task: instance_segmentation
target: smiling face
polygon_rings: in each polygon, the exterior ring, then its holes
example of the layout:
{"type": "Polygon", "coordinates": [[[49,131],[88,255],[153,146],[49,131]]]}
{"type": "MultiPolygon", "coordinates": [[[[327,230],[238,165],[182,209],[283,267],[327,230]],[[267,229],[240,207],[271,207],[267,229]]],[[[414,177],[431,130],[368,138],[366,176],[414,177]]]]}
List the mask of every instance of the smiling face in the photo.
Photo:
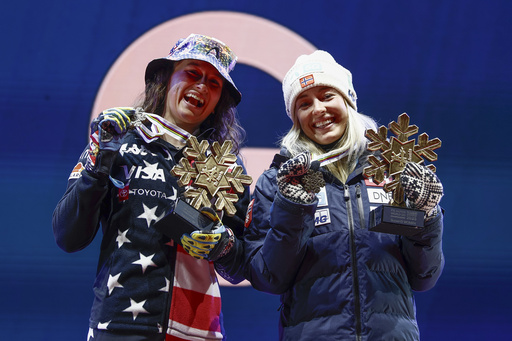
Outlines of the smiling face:
{"type": "Polygon", "coordinates": [[[326,145],[334,142],[341,138],[346,130],[348,118],[347,106],[343,97],[335,88],[318,86],[309,89],[301,93],[297,98],[294,107],[294,111],[300,126],[305,135],[313,141],[321,145],[326,145]]]}
{"type": "Polygon", "coordinates": [[[167,95],[164,116],[165,119],[190,133],[194,133],[205,119],[213,112],[221,96],[224,79],[213,65],[207,62],[198,60],[187,59],[175,63],[174,71],[170,78],[167,95]]]}

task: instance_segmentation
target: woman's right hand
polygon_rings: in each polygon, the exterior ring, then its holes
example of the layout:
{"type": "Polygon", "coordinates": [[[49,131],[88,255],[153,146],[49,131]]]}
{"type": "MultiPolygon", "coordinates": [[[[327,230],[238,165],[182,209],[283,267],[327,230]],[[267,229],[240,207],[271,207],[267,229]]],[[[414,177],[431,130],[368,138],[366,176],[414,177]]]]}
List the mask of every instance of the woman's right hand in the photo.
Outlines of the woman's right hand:
{"type": "Polygon", "coordinates": [[[315,190],[312,190],[306,186],[305,175],[310,176],[311,160],[311,156],[309,152],[303,152],[283,163],[277,173],[277,183],[280,191],[283,196],[292,201],[303,204],[308,204],[313,203],[316,199],[315,190]]]}
{"type": "Polygon", "coordinates": [[[127,132],[130,125],[130,119],[135,113],[135,109],[131,107],[114,107],[116,108],[111,108],[104,111],[95,119],[91,122],[91,134],[98,130],[99,142],[99,149],[102,150],[118,151],[121,146],[121,142],[123,137],[127,132]]]}

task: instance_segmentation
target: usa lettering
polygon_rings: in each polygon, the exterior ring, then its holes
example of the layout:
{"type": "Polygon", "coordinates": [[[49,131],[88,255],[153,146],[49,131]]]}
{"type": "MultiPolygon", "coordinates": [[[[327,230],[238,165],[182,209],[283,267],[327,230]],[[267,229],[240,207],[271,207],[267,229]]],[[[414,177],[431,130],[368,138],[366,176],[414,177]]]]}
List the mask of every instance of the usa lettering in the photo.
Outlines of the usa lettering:
{"type": "Polygon", "coordinates": [[[145,146],[141,145],[141,146],[136,145],[138,144],[131,144],[133,145],[129,148],[127,143],[126,143],[121,146],[119,152],[123,157],[124,153],[127,153],[135,155],[139,155],[144,156],[150,154],[155,155],[151,153],[150,153],[145,146]]]}

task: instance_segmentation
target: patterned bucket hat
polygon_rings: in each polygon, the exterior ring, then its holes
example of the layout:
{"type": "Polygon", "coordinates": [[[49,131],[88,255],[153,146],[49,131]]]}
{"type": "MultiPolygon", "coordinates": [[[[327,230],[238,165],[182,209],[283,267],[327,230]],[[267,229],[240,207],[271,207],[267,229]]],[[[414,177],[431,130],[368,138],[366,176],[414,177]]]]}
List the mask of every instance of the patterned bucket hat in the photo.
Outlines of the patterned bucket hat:
{"type": "Polygon", "coordinates": [[[146,83],[150,81],[159,69],[166,66],[169,62],[191,59],[206,61],[215,67],[227,82],[228,89],[236,105],[241,101],[241,94],[238,90],[229,74],[234,69],[237,59],[237,57],[231,49],[222,42],[214,38],[197,34],[191,34],[186,38],[180,39],[170,51],[167,57],[152,60],[147,66],[145,74],[145,79],[146,83]]]}

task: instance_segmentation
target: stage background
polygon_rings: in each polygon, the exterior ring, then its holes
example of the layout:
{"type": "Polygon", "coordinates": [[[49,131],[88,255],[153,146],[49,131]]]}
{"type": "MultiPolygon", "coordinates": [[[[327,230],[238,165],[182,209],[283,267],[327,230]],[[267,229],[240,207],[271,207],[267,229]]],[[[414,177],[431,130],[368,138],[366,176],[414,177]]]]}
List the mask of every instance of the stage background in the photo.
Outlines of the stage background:
{"type": "MultiPolygon", "coordinates": [[[[429,292],[417,294],[417,313],[423,340],[506,340],[512,334],[512,278],[511,223],[506,208],[512,192],[510,142],[512,91],[511,2],[507,0],[399,1],[362,0],[358,1],[220,1],[62,1],[11,1],[0,4],[0,101],[2,137],[0,148],[1,227],[0,250],[0,340],[85,340],[100,238],[82,252],[67,255],[55,245],[51,228],[51,215],[65,188],[67,178],[86,143],[89,117],[97,92],[110,67],[128,46],[147,31],[173,18],[204,11],[231,11],[255,15],[284,26],[317,47],[328,51],[353,73],[360,111],[377,118],[380,124],[386,124],[406,111],[421,130],[444,141],[436,164],[446,192],[441,205],[446,209],[444,245],[446,268],[436,287],[429,292]]],[[[276,79],[255,68],[240,63],[232,74],[244,97],[239,109],[241,120],[248,133],[247,147],[273,148],[277,139],[289,128],[290,122],[285,114],[280,84],[276,79]]],[[[278,297],[258,292],[249,287],[223,287],[222,291],[226,328],[230,340],[277,340],[278,297]]]]}

